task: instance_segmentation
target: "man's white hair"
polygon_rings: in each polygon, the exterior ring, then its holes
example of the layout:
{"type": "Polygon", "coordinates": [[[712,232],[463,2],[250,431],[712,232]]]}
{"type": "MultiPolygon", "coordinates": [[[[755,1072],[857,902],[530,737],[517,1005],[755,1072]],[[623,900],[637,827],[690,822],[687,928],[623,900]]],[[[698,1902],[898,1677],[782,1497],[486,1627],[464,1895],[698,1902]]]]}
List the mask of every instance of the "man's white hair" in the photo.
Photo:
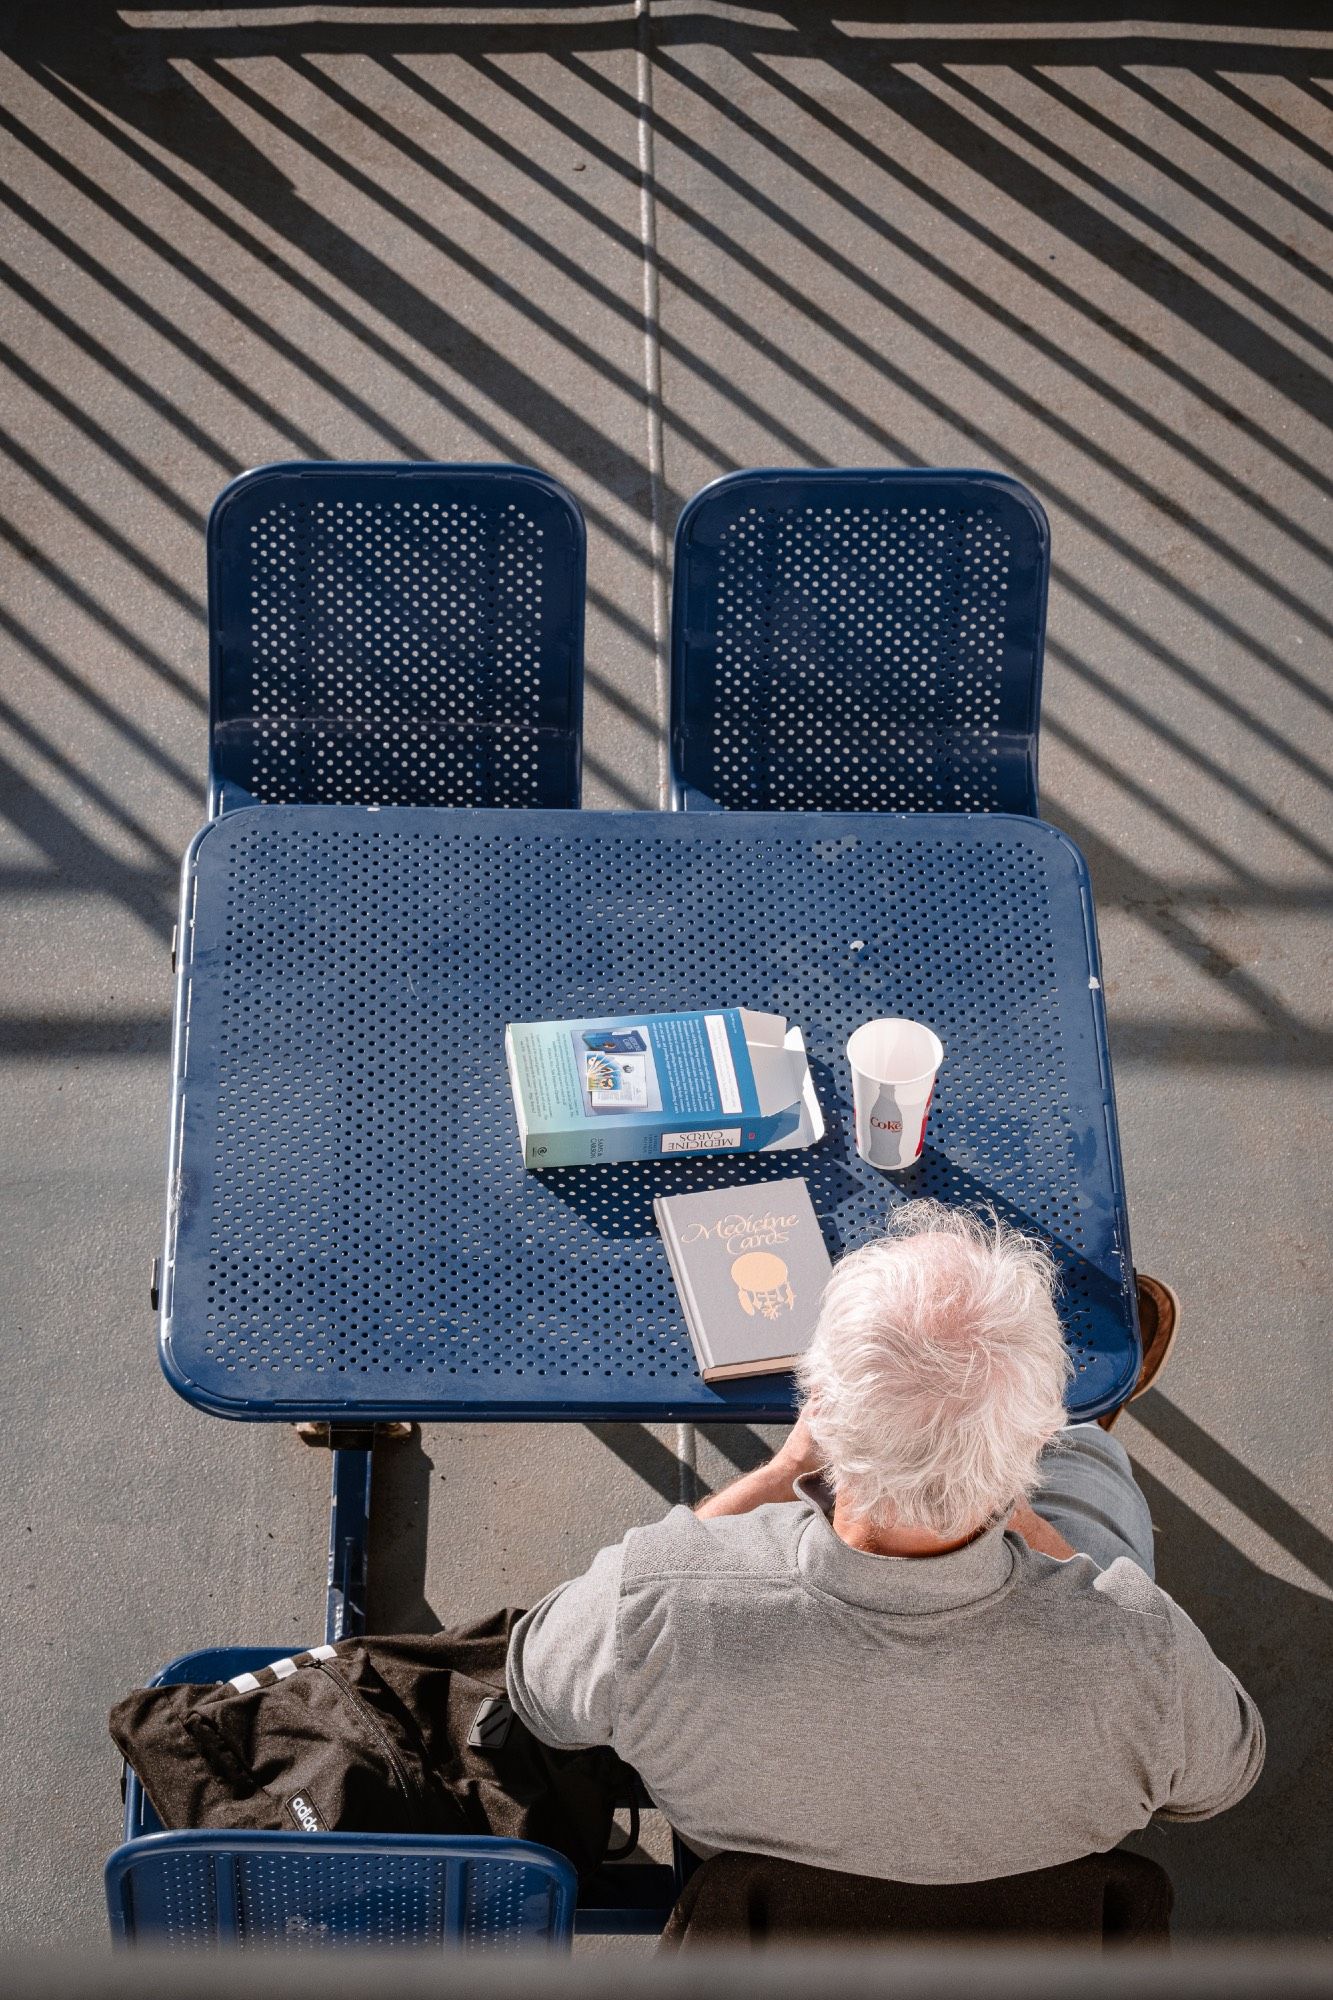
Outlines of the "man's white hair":
{"type": "Polygon", "coordinates": [[[1055,1272],[1049,1249],[998,1220],[918,1199],[893,1210],[884,1237],[840,1259],[825,1290],[813,1340],[798,1369],[810,1428],[840,1494],[857,1517],[955,1539],[976,1531],[1034,1490],[1038,1453],[1064,1422],[1063,1394],[1071,1368],[1054,1302],[1055,1272]]]}

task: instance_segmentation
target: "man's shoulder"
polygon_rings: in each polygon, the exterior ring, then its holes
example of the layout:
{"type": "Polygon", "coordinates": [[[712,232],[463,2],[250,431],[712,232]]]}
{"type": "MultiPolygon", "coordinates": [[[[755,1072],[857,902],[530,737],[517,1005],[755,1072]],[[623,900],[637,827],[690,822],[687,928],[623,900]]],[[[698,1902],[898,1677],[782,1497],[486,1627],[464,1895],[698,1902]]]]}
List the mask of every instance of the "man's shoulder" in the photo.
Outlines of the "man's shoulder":
{"type": "Polygon", "coordinates": [[[632,1531],[625,1537],[622,1582],[624,1592],[670,1580],[683,1583],[697,1581],[777,1580],[795,1573],[797,1543],[809,1510],[796,1501],[761,1506],[746,1514],[703,1519],[680,1505],[657,1523],[632,1531]]]}
{"type": "Polygon", "coordinates": [[[1122,1611],[1170,1625],[1172,1601],[1147,1575],[1138,1563],[1127,1557],[1121,1557],[1095,1575],[1091,1586],[1099,1600],[1122,1611]]]}
{"type": "Polygon", "coordinates": [[[1016,1602],[1033,1622],[1054,1632],[1081,1633],[1110,1659],[1114,1654],[1126,1651],[1161,1662],[1175,1649],[1177,1612],[1171,1598],[1130,1558],[1119,1558],[1103,1570],[1085,1555],[1061,1561],[1023,1551],[1016,1602]]]}

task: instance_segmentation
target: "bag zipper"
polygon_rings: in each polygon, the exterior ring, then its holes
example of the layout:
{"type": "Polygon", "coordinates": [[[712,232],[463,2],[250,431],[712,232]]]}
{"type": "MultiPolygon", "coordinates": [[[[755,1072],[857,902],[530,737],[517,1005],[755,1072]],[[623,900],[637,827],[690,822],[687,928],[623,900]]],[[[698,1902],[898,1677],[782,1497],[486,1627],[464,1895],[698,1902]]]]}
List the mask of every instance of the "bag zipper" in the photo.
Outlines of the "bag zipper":
{"type": "Polygon", "coordinates": [[[334,1684],[348,1701],[360,1714],[379,1743],[407,1800],[418,1831],[428,1831],[425,1809],[425,1796],[414,1775],[401,1759],[390,1737],[370,1705],[335,1671],[328,1661],[319,1661],[317,1666],[334,1684]]]}

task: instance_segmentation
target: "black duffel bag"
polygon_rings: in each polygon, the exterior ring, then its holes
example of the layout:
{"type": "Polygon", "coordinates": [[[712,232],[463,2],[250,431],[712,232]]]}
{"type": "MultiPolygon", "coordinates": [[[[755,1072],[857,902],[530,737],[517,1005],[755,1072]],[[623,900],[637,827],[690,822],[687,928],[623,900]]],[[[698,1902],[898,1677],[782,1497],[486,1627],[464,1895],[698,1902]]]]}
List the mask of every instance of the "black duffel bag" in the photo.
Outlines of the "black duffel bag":
{"type": "Polygon", "coordinates": [[[635,1799],[635,1776],[607,1746],[565,1751],[541,1744],[512,1711],[504,1689],[509,1633],[522,1612],[508,1609],[473,1627],[426,1636],[358,1637],[303,1653],[224,1683],[184,1684],[136,1690],[111,1709],[110,1731],[165,1827],[502,1835],[537,1842],[567,1855],[584,1882],[608,1856],[615,1807],[635,1799]]]}

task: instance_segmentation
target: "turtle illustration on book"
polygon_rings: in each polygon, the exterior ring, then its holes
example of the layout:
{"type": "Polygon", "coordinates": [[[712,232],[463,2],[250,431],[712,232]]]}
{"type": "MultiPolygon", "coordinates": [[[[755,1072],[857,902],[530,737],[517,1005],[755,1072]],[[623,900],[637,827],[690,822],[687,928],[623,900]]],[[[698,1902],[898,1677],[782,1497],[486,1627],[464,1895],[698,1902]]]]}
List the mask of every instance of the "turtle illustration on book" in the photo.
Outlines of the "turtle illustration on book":
{"type": "Polygon", "coordinates": [[[731,1267],[731,1277],[736,1286],[739,1302],[746,1313],[773,1319],[794,1307],[795,1299],[789,1280],[788,1268],[781,1258],[769,1252],[750,1252],[740,1257],[731,1267]]]}

